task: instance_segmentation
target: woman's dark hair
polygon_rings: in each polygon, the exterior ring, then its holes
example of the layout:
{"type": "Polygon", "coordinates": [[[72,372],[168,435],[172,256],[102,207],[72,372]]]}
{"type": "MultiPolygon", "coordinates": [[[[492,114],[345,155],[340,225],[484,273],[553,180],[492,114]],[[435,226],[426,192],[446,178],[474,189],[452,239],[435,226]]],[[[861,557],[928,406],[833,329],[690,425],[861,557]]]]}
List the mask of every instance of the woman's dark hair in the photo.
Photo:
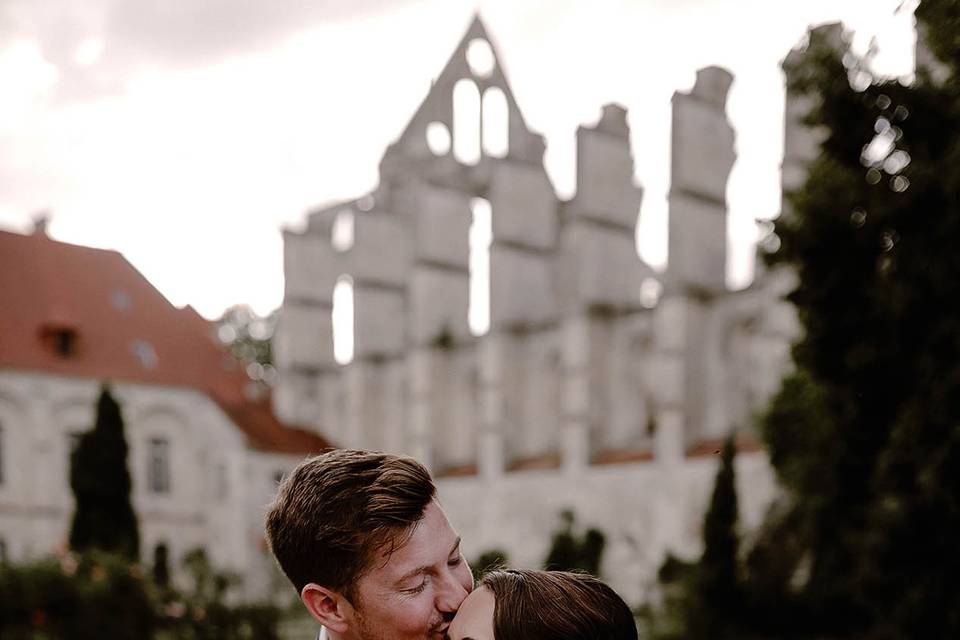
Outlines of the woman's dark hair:
{"type": "Polygon", "coordinates": [[[555,571],[500,569],[485,574],[479,583],[491,591],[495,599],[493,626],[495,640],[637,640],[637,632],[633,615],[624,601],[608,586],[596,578],[587,574],[555,571]]]}

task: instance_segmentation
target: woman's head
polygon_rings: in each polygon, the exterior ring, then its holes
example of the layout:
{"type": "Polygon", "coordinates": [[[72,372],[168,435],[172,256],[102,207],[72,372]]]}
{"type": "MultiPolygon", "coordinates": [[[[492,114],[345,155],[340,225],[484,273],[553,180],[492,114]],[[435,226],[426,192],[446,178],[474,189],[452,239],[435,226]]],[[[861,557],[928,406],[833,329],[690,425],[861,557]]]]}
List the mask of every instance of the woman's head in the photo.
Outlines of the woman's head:
{"type": "Polygon", "coordinates": [[[590,575],[566,572],[519,570],[494,570],[482,578],[477,588],[463,603],[449,630],[450,640],[637,640],[637,633],[632,614],[626,604],[609,586],[590,575]]]}

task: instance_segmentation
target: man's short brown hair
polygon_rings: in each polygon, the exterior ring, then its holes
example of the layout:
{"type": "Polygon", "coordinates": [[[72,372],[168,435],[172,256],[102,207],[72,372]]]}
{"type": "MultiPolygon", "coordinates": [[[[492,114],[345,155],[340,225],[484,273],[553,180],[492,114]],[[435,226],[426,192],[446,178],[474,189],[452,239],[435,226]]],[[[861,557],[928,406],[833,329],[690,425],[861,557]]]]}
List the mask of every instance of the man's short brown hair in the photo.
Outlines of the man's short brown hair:
{"type": "Polygon", "coordinates": [[[422,465],[411,458],[358,450],[334,450],[306,460],[298,465],[282,484],[267,516],[266,529],[271,549],[281,568],[299,592],[310,582],[345,594],[352,601],[354,583],[373,565],[378,551],[384,548],[387,556],[405,543],[436,493],[430,474],[422,465]]]}

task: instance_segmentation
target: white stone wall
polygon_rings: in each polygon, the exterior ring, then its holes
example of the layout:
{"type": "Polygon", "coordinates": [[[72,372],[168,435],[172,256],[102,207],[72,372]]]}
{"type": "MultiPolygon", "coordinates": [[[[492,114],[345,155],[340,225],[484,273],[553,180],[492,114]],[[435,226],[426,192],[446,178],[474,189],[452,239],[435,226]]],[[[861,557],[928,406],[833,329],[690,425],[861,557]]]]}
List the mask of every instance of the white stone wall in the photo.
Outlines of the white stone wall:
{"type": "MultiPolygon", "coordinates": [[[[510,472],[481,483],[475,478],[448,478],[437,481],[440,498],[452,524],[463,537],[463,549],[468,561],[493,548],[506,550],[511,566],[541,567],[549,548],[551,535],[560,525],[559,512],[569,509],[575,513],[580,530],[593,526],[604,532],[607,541],[602,564],[602,575],[632,605],[644,601],[656,586],[656,573],[668,551],[686,558],[695,558],[702,550],[702,522],[713,486],[720,456],[689,458],[679,465],[664,465],[654,462],[592,466],[570,474],[552,470],[510,472]]],[[[736,469],[741,522],[746,532],[758,526],[774,494],[774,482],[765,454],[751,453],[737,456],[736,469]]]]}

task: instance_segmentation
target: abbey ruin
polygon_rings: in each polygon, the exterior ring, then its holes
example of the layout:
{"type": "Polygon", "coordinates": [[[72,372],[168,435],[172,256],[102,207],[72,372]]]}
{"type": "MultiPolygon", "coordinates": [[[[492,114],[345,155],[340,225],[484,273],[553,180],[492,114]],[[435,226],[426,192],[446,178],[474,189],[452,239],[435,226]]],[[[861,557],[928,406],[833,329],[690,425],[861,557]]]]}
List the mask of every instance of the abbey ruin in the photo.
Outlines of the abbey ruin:
{"type": "MultiPolygon", "coordinates": [[[[775,491],[772,473],[753,433],[753,417],[779,385],[798,326],[793,308],[781,298],[791,285],[791,274],[758,269],[753,285],[739,292],[726,289],[726,182],[735,158],[735,135],[724,110],[732,75],[718,66],[699,70],[693,90],[673,95],[668,267],[659,274],[638,257],[634,240],[643,190],[636,184],[625,108],[604,105],[600,121],[577,129],[577,192],[569,201],[558,198],[543,165],[545,140],[527,127],[483,24],[476,18],[399,139],[387,149],[380,164],[380,182],[371,193],[309,213],[304,232],[285,231],[285,300],[274,346],[279,378],[273,401],[282,420],[310,427],[337,445],[405,452],[428,464],[438,478],[442,500],[464,539],[468,558],[494,547],[507,550],[514,565],[539,565],[561,509],[572,509],[582,524],[601,527],[609,538],[603,573],[626,598],[640,601],[667,550],[688,556],[698,552],[701,518],[712,486],[719,443],[731,432],[739,434],[738,478],[742,515],[748,527],[760,520],[775,491]],[[354,358],[340,365],[334,351],[332,310],[338,281],[352,287],[354,358]],[[471,272],[489,260],[489,290],[471,287],[471,272]],[[471,308],[478,296],[489,299],[489,318],[473,322],[471,308]],[[453,118],[458,104],[473,105],[474,123],[453,118]],[[507,116],[499,129],[487,116],[499,109],[507,116]],[[471,48],[486,54],[486,65],[476,63],[471,48]]],[[[783,186],[798,185],[816,142],[796,121],[803,106],[788,97],[783,186]]]]}

